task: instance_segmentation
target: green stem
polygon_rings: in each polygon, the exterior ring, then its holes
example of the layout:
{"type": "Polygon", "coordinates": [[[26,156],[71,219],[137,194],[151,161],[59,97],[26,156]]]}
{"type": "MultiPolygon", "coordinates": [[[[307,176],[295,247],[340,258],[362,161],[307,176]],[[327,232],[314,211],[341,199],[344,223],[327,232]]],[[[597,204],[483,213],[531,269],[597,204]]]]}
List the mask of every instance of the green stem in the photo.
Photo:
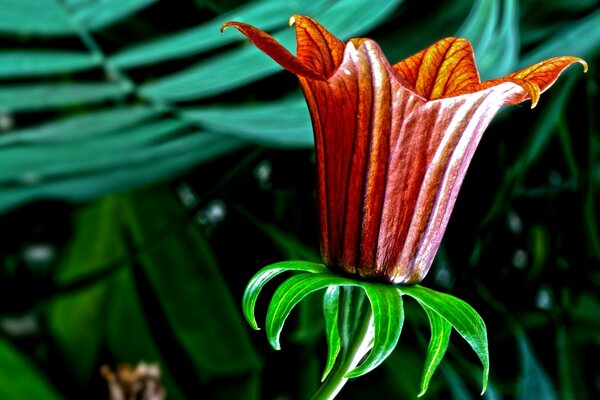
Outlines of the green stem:
{"type": "Polygon", "coordinates": [[[336,363],[333,369],[311,400],[329,400],[334,398],[348,381],[346,374],[354,369],[373,345],[372,312],[370,305],[362,288],[341,286],[340,298],[339,319],[341,343],[341,349],[336,363]]]}

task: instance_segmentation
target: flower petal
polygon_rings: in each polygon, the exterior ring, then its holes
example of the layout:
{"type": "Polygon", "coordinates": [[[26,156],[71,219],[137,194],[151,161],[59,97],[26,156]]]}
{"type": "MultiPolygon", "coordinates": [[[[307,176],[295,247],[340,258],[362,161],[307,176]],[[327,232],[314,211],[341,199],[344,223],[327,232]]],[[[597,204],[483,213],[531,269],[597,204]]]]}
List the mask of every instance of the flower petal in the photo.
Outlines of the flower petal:
{"type": "MultiPolygon", "coordinates": [[[[527,99],[531,99],[533,109],[539,100],[539,95],[551,86],[565,69],[577,61],[582,64],[586,73],[588,67],[586,62],[580,58],[571,56],[563,56],[546,60],[519,71],[510,74],[503,78],[494,79],[477,85],[476,90],[483,90],[496,85],[506,82],[512,82],[522,87],[526,92],[508,99],[504,104],[517,104],[527,99]]],[[[476,89],[473,86],[471,90],[476,89]]]]}
{"type": "Polygon", "coordinates": [[[408,86],[418,94],[428,100],[433,100],[445,97],[449,97],[461,92],[467,87],[480,83],[479,75],[477,70],[471,45],[466,39],[448,37],[437,42],[420,52],[392,66],[400,75],[408,86]]]}
{"type": "Polygon", "coordinates": [[[261,50],[287,70],[299,76],[317,80],[326,80],[337,68],[341,62],[344,50],[344,43],[331,34],[315,21],[308,17],[295,15],[290,18],[290,25],[296,24],[297,52],[297,57],[292,55],[289,51],[270,35],[246,23],[232,21],[222,25],[221,31],[232,26],[236,28],[261,50]]]}
{"type": "Polygon", "coordinates": [[[297,58],[326,78],[330,77],[336,70],[342,62],[345,47],[344,43],[329,32],[317,22],[311,18],[305,16],[295,15],[290,18],[290,25],[295,24],[296,28],[297,46],[297,58]]]}

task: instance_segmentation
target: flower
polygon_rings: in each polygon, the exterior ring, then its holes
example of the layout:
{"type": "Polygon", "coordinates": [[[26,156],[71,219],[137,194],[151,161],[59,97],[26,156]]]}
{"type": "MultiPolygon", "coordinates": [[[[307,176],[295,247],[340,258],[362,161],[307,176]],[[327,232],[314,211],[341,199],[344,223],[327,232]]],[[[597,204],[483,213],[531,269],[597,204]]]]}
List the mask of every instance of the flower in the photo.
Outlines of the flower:
{"type": "Polygon", "coordinates": [[[551,86],[562,71],[575,62],[580,62],[587,71],[585,60],[569,56],[552,58],[502,78],[480,82],[471,45],[467,40],[453,37],[442,39],[424,50],[394,65],[389,64],[376,42],[366,38],[351,39],[345,44],[310,17],[295,15],[289,21],[296,26],[297,56],[293,55],[273,38],[261,30],[242,22],[227,22],[221,29],[234,26],[275,61],[298,77],[308,105],[313,125],[317,166],[317,205],[320,228],[321,255],[328,268],[359,277],[407,285],[419,283],[429,270],[440,243],[469,164],[485,129],[502,105],[519,103],[529,98],[534,107],[541,93],[551,86]]]}

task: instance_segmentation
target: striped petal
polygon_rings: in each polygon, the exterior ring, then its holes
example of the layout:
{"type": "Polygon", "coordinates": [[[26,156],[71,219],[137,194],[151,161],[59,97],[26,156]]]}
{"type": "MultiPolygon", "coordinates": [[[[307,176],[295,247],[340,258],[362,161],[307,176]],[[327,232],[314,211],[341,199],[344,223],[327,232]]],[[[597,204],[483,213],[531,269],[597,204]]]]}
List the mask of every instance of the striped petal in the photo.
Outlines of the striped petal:
{"type": "Polygon", "coordinates": [[[559,57],[548,60],[501,78],[481,83],[471,45],[462,38],[447,38],[392,66],[374,41],[367,39],[351,39],[345,45],[311,18],[294,15],[290,21],[296,24],[297,56],[291,54],[270,36],[249,25],[233,22],[223,25],[236,27],[257,46],[285,68],[298,76],[310,111],[314,131],[317,166],[317,208],[320,224],[321,255],[328,268],[370,279],[387,281],[406,285],[420,282],[428,271],[438,248],[469,164],[486,127],[502,105],[518,103],[530,98],[534,106],[541,93],[547,89],[569,65],[579,61],[587,69],[585,62],[577,57],[559,57]]]}

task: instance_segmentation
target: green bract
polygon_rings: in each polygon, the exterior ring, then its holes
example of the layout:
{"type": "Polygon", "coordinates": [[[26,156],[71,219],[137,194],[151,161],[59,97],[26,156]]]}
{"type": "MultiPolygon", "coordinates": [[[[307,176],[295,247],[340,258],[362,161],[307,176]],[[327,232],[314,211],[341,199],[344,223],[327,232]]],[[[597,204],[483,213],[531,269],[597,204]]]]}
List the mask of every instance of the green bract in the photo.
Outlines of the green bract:
{"type": "Polygon", "coordinates": [[[482,319],[472,307],[456,297],[419,286],[404,286],[362,281],[336,275],[321,264],[301,261],[287,261],[270,265],[260,270],[249,282],[243,297],[243,311],[247,320],[254,329],[259,329],[254,314],[255,304],[260,292],[269,281],[281,273],[290,271],[295,273],[278,287],[272,297],[266,316],[266,332],[268,340],[274,349],[280,350],[280,334],[286,319],[292,310],[300,301],[313,292],[326,289],[323,300],[328,353],[323,381],[338,364],[352,367],[343,375],[345,379],[359,377],[379,366],[391,353],[398,343],[404,319],[403,296],[407,295],[417,301],[427,314],[431,329],[431,336],[421,381],[420,397],[426,392],[432,375],[446,353],[452,327],[467,341],[479,358],[483,366],[483,393],[486,389],[489,370],[488,344],[486,327],[482,319]],[[358,318],[369,319],[368,329],[356,328],[362,322],[354,320],[350,327],[348,314],[354,312],[341,304],[340,289],[347,287],[361,288],[368,299],[370,308],[358,318]],[[356,366],[344,357],[356,356],[343,345],[354,346],[361,338],[348,339],[348,334],[365,336],[370,351],[365,359],[356,366]]]}

